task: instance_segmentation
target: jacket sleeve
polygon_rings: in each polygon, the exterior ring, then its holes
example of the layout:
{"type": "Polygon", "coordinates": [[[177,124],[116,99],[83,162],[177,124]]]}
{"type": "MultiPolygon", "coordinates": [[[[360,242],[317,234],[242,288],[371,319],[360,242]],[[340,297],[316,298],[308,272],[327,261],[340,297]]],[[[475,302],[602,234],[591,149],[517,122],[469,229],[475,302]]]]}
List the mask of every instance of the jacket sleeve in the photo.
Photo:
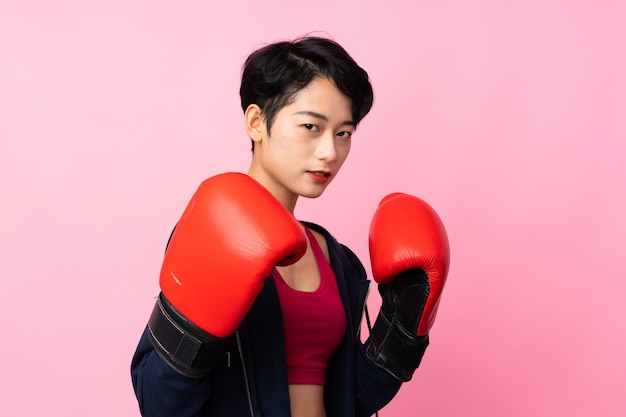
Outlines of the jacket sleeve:
{"type": "Polygon", "coordinates": [[[147,328],[143,333],[131,363],[131,374],[133,387],[139,404],[141,415],[145,417],[163,417],[176,415],[181,417],[197,415],[209,397],[209,377],[189,377],[178,373],[161,358],[154,349],[148,337],[147,328]]]}

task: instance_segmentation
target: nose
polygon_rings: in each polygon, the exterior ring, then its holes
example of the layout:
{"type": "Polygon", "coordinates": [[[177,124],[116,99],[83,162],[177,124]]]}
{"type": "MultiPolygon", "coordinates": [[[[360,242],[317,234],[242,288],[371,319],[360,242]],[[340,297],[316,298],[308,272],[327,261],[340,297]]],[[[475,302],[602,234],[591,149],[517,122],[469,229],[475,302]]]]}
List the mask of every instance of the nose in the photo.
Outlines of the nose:
{"type": "Polygon", "coordinates": [[[315,154],[317,158],[324,161],[328,163],[335,161],[337,158],[337,152],[335,140],[334,135],[328,134],[320,137],[317,145],[315,154]]]}

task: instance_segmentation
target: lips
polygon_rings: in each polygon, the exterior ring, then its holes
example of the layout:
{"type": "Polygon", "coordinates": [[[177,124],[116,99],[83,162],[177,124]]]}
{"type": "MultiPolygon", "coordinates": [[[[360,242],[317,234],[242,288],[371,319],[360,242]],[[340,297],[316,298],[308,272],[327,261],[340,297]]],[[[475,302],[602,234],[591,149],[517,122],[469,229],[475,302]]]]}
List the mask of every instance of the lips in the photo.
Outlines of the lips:
{"type": "Polygon", "coordinates": [[[325,171],[321,170],[323,171],[307,171],[307,172],[311,178],[315,181],[320,183],[324,183],[328,181],[330,178],[331,174],[329,171],[325,171]]]}

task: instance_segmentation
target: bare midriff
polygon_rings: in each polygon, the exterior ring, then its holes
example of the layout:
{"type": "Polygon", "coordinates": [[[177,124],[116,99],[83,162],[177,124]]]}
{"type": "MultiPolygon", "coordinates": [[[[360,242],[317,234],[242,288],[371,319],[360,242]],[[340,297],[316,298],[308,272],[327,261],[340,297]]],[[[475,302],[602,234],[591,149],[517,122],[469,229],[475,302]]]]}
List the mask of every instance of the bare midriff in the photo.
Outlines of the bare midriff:
{"type": "Polygon", "coordinates": [[[324,417],[326,416],[324,404],[324,385],[295,384],[289,386],[291,414],[292,417],[324,417]]]}

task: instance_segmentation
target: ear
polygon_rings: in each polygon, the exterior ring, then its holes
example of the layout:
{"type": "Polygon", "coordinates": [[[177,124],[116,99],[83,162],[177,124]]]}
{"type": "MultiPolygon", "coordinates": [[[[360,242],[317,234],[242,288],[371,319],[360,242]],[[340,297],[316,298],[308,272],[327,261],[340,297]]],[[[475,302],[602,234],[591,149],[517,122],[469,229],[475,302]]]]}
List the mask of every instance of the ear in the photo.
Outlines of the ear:
{"type": "Polygon", "coordinates": [[[256,104],[250,104],[247,108],[244,114],[244,119],[245,129],[248,135],[252,141],[256,142],[260,142],[264,136],[265,128],[266,127],[265,118],[260,107],[256,104]]]}

